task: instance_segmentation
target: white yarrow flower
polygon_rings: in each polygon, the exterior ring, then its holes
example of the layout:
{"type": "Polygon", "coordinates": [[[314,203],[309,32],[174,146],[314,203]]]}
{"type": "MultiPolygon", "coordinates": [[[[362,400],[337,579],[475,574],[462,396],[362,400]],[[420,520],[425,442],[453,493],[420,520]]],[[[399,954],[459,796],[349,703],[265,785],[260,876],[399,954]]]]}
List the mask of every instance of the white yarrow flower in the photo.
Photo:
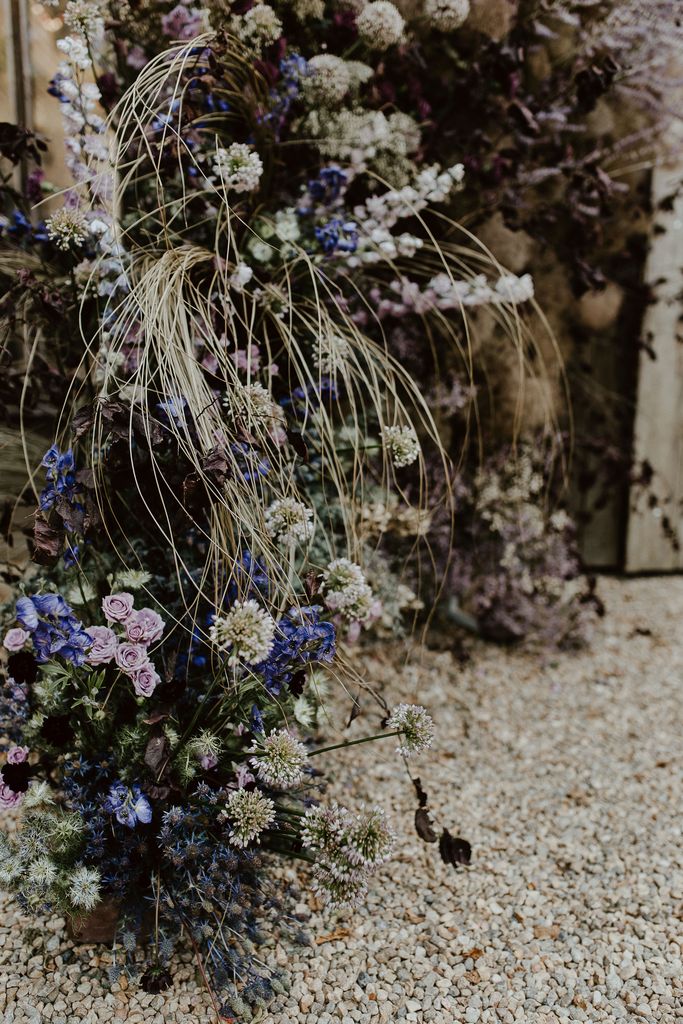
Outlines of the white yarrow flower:
{"type": "Polygon", "coordinates": [[[389,453],[396,468],[402,468],[410,465],[416,461],[420,453],[420,447],[415,430],[412,426],[390,426],[383,429],[382,437],[385,448],[389,453]]]}
{"type": "Polygon", "coordinates": [[[216,616],[209,632],[210,641],[220,650],[231,652],[227,662],[231,667],[241,662],[253,665],[260,663],[268,657],[273,645],[275,630],[275,621],[253,598],[245,601],[236,601],[224,616],[216,616]]]}
{"type": "Polygon", "coordinates": [[[261,782],[274,789],[283,790],[294,787],[301,782],[307,760],[307,751],[301,742],[286,729],[273,732],[262,740],[250,762],[261,782]]]}
{"type": "Polygon", "coordinates": [[[232,845],[240,848],[244,848],[253,842],[259,843],[261,833],[268,828],[275,818],[275,807],[273,801],[266,795],[258,790],[237,789],[231,793],[227,802],[226,815],[231,823],[231,828],[229,840],[232,845]]]}
{"type": "Polygon", "coordinates": [[[385,50],[391,46],[398,44],[402,39],[405,25],[404,20],[399,11],[389,0],[375,0],[365,6],[357,18],[356,23],[360,37],[370,48],[378,50],[385,50]]]}
{"type": "Polygon", "coordinates": [[[274,539],[283,541],[287,543],[305,543],[313,534],[313,511],[302,503],[290,497],[275,500],[265,512],[265,523],[268,534],[274,539]]]}
{"type": "Polygon", "coordinates": [[[239,293],[243,292],[247,284],[249,284],[253,276],[253,270],[246,262],[239,262],[230,276],[228,280],[229,287],[239,293]]]}
{"type": "Polygon", "coordinates": [[[249,145],[242,143],[232,143],[228,149],[218,148],[213,159],[213,172],[221,180],[225,187],[239,193],[256,191],[263,171],[263,166],[260,156],[249,145]]]}

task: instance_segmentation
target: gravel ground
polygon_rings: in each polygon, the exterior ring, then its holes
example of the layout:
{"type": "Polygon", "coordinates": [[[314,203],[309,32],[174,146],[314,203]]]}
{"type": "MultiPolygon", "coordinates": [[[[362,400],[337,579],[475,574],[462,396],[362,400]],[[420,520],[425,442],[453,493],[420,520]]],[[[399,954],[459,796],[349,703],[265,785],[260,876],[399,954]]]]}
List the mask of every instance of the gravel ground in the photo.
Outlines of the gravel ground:
{"type": "MultiPolygon", "coordinates": [[[[291,951],[274,944],[265,954],[290,972],[291,990],[264,1015],[265,1024],[402,1021],[448,1024],[638,1020],[683,1024],[683,859],[682,684],[683,676],[683,578],[601,582],[609,614],[597,631],[591,650],[540,661],[538,655],[475,644],[464,666],[448,652],[427,651],[419,669],[401,670],[378,658],[367,663],[368,676],[395,700],[418,698],[431,709],[440,731],[436,745],[416,766],[440,821],[473,843],[472,865],[458,870],[442,865],[434,846],[423,845],[411,829],[415,798],[389,745],[360,746],[337,756],[336,794],[341,801],[388,803],[399,833],[399,856],[380,874],[364,908],[351,914],[321,912],[312,900],[299,907],[312,938],[312,948],[291,951]]],[[[180,965],[173,990],[157,997],[104,981],[108,953],[94,947],[72,947],[61,934],[62,921],[30,922],[0,898],[0,1010],[6,1023],[26,1020],[68,1024],[113,1021],[199,1024],[214,1019],[188,960],[180,965]]]]}

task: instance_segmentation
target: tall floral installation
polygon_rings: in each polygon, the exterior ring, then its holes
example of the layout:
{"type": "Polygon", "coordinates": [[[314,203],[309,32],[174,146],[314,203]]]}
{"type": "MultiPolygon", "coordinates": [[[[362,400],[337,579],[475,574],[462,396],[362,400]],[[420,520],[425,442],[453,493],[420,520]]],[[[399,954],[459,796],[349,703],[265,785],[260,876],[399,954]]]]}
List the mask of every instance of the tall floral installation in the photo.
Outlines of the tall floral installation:
{"type": "MultiPolygon", "coordinates": [[[[381,807],[341,807],[324,795],[325,755],[331,748],[369,741],[393,744],[404,766],[432,743],[433,721],[421,705],[392,704],[371,690],[353,659],[353,646],[405,629],[440,587],[428,536],[431,517],[452,523],[453,474],[432,408],[401,355],[405,337],[422,337],[425,356],[451,349],[468,366],[468,312],[486,307],[523,362],[532,343],[522,311],[534,296],[531,279],[505,273],[445,211],[465,179],[464,165],[424,159],[420,54],[456,41],[470,9],[466,0],[430,2],[408,21],[392,3],[177,4],[68,0],[63,11],[62,61],[49,89],[62,116],[71,187],[57,195],[39,168],[45,142],[19,127],[2,126],[5,213],[2,240],[5,427],[18,438],[38,504],[32,524],[32,567],[21,575],[18,598],[5,611],[0,806],[21,812],[19,827],[0,843],[0,881],[28,912],[57,911],[79,929],[91,914],[114,908],[121,938],[112,975],[133,971],[135,941],[148,943],[142,982],[151,991],[167,986],[169,956],[179,936],[191,945],[221,1015],[245,1018],[281,984],[257,956],[262,928],[280,918],[287,899],[269,869],[281,857],[309,864],[308,883],[320,898],[339,908],[361,901],[375,869],[391,856],[396,836],[381,807]],[[353,693],[353,733],[326,741],[320,709],[334,688],[353,693]],[[12,164],[32,167],[22,189],[13,185],[12,164]],[[33,460],[32,453],[45,431],[52,442],[33,460]],[[413,78],[400,70],[407,59],[416,62],[413,78]]],[[[419,780],[414,780],[420,803],[416,824],[425,841],[438,843],[419,780]]],[[[438,844],[442,859],[454,863],[467,854],[445,829],[438,844]]]]}

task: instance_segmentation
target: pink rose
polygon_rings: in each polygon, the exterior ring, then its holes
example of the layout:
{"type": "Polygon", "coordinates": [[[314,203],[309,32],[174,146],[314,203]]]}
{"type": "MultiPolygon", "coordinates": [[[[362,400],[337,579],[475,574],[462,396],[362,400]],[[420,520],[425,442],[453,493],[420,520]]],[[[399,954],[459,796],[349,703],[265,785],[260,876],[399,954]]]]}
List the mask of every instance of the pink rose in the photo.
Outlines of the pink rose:
{"type": "Polygon", "coordinates": [[[149,663],[148,653],[145,647],[137,644],[123,643],[117,649],[115,653],[115,660],[118,667],[127,674],[131,675],[140,669],[147,666],[149,663]]]}
{"type": "Polygon", "coordinates": [[[138,696],[149,697],[154,691],[161,679],[150,662],[131,673],[131,675],[135,692],[138,696]]]}
{"type": "Polygon", "coordinates": [[[86,631],[93,639],[93,643],[88,652],[86,660],[91,665],[100,665],[109,663],[114,658],[118,643],[117,637],[109,626],[90,626],[86,631]]]}
{"type": "Polygon", "coordinates": [[[19,652],[24,646],[26,641],[30,639],[30,633],[22,628],[16,627],[9,630],[5,635],[3,643],[6,649],[12,652],[19,652]]]}
{"type": "Polygon", "coordinates": [[[14,792],[6,783],[0,783],[0,808],[5,809],[11,809],[19,805],[22,801],[24,794],[20,792],[14,792]]]}
{"type": "Polygon", "coordinates": [[[125,622],[132,613],[134,606],[134,597],[129,593],[112,594],[102,600],[102,609],[108,622],[125,622]]]}
{"type": "Polygon", "coordinates": [[[7,763],[12,764],[19,764],[26,761],[29,753],[29,749],[26,745],[22,747],[18,746],[11,746],[7,755],[7,763]]]}
{"type": "Polygon", "coordinates": [[[138,611],[133,612],[125,624],[127,638],[132,643],[140,643],[148,645],[157,641],[162,637],[165,625],[164,621],[156,611],[148,608],[144,608],[138,611]]]}

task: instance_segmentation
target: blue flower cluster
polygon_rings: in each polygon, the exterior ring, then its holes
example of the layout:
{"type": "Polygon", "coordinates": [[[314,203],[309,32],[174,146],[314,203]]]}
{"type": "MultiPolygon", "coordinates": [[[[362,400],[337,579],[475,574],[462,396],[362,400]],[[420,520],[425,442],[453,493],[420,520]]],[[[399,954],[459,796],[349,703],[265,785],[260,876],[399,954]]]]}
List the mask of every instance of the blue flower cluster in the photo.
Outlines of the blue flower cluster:
{"type": "Polygon", "coordinates": [[[149,801],[138,784],[134,784],[130,787],[126,786],[123,782],[119,781],[110,786],[109,794],[104,805],[104,809],[115,816],[118,822],[134,829],[138,823],[148,824],[152,818],[152,808],[149,801]]]}
{"type": "Polygon", "coordinates": [[[16,605],[16,617],[20,625],[31,634],[36,660],[41,665],[58,656],[76,666],[85,664],[87,652],[92,644],[92,639],[63,597],[57,594],[43,594],[19,598],[16,605]]]}
{"type": "Polygon", "coordinates": [[[279,139],[291,108],[298,98],[301,91],[301,80],[310,74],[308,63],[302,56],[296,53],[292,53],[280,61],[279,68],[281,77],[276,88],[271,93],[273,108],[260,118],[260,122],[271,125],[276,139],[279,139]]]}
{"type": "Polygon", "coordinates": [[[13,210],[11,217],[5,224],[0,225],[0,238],[4,233],[15,241],[24,240],[31,242],[47,242],[49,239],[44,221],[40,221],[38,225],[33,225],[29,219],[19,210],[13,210]]]}
{"type": "Polygon", "coordinates": [[[317,178],[309,180],[307,184],[307,193],[315,203],[330,206],[335,204],[345,190],[348,178],[346,172],[334,165],[320,169],[320,171],[317,178]]]}
{"type": "Polygon", "coordinates": [[[279,694],[283,686],[291,682],[295,674],[308,664],[314,662],[330,662],[334,659],[336,648],[336,630],[334,624],[320,620],[320,613],[318,608],[311,606],[303,606],[299,608],[293,608],[279,621],[272,650],[267,660],[255,667],[255,671],[263,675],[265,685],[269,692],[275,695],[279,694]]]}
{"type": "Polygon", "coordinates": [[[40,508],[43,512],[53,508],[58,498],[62,498],[79,509],[84,508],[78,500],[79,495],[82,494],[82,487],[77,481],[73,451],[69,449],[62,453],[56,445],[52,445],[41,460],[41,464],[46,470],[47,485],[42,492],[40,498],[40,508]]]}
{"type": "Polygon", "coordinates": [[[356,222],[350,221],[344,221],[338,217],[334,217],[325,223],[315,227],[314,231],[315,237],[326,255],[331,255],[336,252],[342,252],[351,253],[356,251],[358,244],[358,234],[356,222]]]}

